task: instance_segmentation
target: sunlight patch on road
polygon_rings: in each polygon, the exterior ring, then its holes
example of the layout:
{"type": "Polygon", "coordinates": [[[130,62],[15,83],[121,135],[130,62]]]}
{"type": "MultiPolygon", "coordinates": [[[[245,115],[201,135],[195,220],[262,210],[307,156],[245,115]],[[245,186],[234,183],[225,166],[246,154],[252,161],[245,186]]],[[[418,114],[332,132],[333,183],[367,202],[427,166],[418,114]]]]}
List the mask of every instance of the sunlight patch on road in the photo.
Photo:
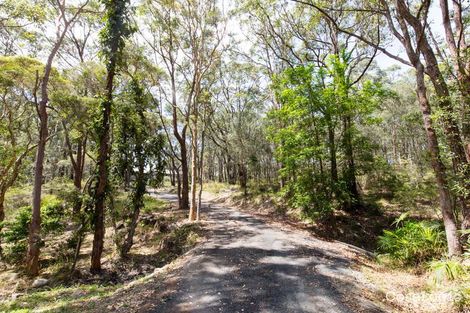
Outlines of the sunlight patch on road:
{"type": "Polygon", "coordinates": [[[259,263],[268,264],[285,265],[300,266],[306,266],[313,261],[309,258],[301,258],[290,257],[280,256],[267,256],[267,257],[260,258],[259,263]]]}
{"type": "Polygon", "coordinates": [[[221,266],[220,264],[216,264],[211,262],[208,262],[204,264],[204,267],[205,271],[218,275],[225,275],[233,272],[237,270],[237,267],[233,266],[221,266]]]}

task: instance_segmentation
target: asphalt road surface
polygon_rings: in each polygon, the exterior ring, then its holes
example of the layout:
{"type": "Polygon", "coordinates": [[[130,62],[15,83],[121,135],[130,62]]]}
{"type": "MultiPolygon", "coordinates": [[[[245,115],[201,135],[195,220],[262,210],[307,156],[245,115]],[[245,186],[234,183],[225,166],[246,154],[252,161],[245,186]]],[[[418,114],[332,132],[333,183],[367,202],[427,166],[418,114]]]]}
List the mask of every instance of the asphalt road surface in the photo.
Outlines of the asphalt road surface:
{"type": "MultiPolygon", "coordinates": [[[[226,312],[263,312],[386,312],[364,296],[367,289],[360,273],[352,268],[353,262],[348,256],[350,247],[337,242],[326,242],[299,231],[280,226],[270,225],[260,219],[233,209],[213,205],[204,209],[204,219],[208,222],[209,240],[197,248],[183,265],[179,268],[171,285],[166,286],[167,290],[171,290],[151,311],[160,313],[191,312],[199,313],[226,312]]],[[[172,200],[170,195],[164,195],[163,198],[172,200]]]]}

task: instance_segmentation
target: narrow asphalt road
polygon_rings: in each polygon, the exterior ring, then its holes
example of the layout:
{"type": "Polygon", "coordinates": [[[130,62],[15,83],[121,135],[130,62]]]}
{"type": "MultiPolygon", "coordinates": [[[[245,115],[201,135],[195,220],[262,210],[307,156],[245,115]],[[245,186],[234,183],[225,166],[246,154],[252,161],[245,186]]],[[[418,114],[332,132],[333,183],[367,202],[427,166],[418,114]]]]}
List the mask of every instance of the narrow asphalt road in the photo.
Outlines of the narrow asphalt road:
{"type": "MultiPolygon", "coordinates": [[[[168,283],[167,290],[172,290],[154,307],[153,312],[163,313],[188,312],[202,313],[223,312],[283,312],[385,312],[363,296],[367,289],[362,281],[360,273],[352,269],[352,261],[348,257],[351,247],[335,242],[327,242],[314,238],[303,232],[270,225],[248,214],[229,208],[212,205],[203,209],[203,215],[210,233],[209,240],[197,248],[189,259],[178,269],[172,284],[168,283]]],[[[162,197],[172,201],[172,196],[164,195],[162,197]]]]}

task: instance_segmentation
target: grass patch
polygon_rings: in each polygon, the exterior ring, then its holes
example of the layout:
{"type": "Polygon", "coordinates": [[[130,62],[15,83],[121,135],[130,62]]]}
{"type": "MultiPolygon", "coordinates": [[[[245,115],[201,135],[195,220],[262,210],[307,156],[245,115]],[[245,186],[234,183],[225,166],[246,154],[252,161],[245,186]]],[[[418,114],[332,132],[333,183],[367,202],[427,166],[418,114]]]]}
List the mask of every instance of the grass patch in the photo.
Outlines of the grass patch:
{"type": "Polygon", "coordinates": [[[76,285],[68,287],[62,286],[55,287],[49,290],[33,291],[21,296],[14,300],[0,304],[0,312],[35,312],[39,311],[56,312],[85,312],[87,301],[93,298],[103,297],[112,294],[120,285],[113,285],[105,286],[96,284],[94,285],[76,285]],[[75,310],[71,309],[73,305],[76,309],[75,310]]]}
{"type": "Polygon", "coordinates": [[[468,309],[470,306],[470,281],[467,281],[467,283],[460,286],[455,293],[454,298],[454,306],[459,310],[463,311],[464,309],[468,309]]]}
{"type": "Polygon", "coordinates": [[[158,199],[149,195],[145,195],[144,198],[144,207],[142,211],[145,213],[148,213],[159,212],[163,211],[169,207],[169,202],[161,199],[158,199]]]}
{"type": "Polygon", "coordinates": [[[229,185],[229,184],[211,181],[211,182],[204,183],[203,190],[212,193],[217,194],[224,190],[230,189],[234,187],[233,185],[229,185]]]}
{"type": "MultiPolygon", "coordinates": [[[[158,199],[147,194],[144,197],[144,208],[142,208],[142,213],[148,213],[161,212],[169,208],[169,202],[164,200],[158,199]]],[[[123,191],[118,191],[114,196],[114,205],[117,212],[124,212],[129,204],[129,196],[130,196],[129,192],[123,191]]]]}
{"type": "Polygon", "coordinates": [[[10,188],[7,192],[5,196],[5,215],[6,219],[13,218],[18,208],[27,206],[31,204],[32,194],[32,186],[28,185],[27,186],[23,186],[10,188]]]}
{"type": "Polygon", "coordinates": [[[466,278],[470,278],[469,276],[469,268],[463,264],[459,260],[447,259],[441,260],[435,260],[430,262],[429,268],[432,273],[431,277],[434,284],[439,284],[445,281],[449,281],[462,280],[466,278]]]}
{"type": "MultiPolygon", "coordinates": [[[[33,185],[23,185],[9,188],[5,196],[5,212],[6,220],[14,218],[18,209],[26,206],[30,206],[32,201],[32,195],[33,185]]],[[[43,205],[59,200],[67,200],[68,196],[76,190],[71,181],[63,179],[54,179],[56,180],[50,181],[43,185],[42,198],[42,203],[43,205]]]]}

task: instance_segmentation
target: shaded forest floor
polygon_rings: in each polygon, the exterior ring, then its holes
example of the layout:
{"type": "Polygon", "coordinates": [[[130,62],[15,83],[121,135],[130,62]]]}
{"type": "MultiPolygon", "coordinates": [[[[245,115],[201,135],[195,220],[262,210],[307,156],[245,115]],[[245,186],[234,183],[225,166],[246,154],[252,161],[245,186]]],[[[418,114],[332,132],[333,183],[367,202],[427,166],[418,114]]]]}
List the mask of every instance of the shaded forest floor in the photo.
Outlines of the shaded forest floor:
{"type": "Polygon", "coordinates": [[[122,259],[117,255],[113,238],[115,232],[113,227],[107,226],[102,261],[103,272],[99,275],[93,275],[88,272],[93,236],[89,233],[85,238],[75,271],[71,274],[70,267],[71,262],[70,255],[65,254],[65,242],[70,236],[70,231],[66,231],[59,236],[51,235],[45,238],[45,246],[42,250],[41,259],[41,271],[39,279],[34,279],[24,274],[21,263],[17,264],[0,263],[0,312],[34,312],[38,311],[53,312],[69,312],[77,305],[77,312],[83,312],[82,308],[95,298],[100,298],[109,295],[131,283],[158,272],[203,239],[202,225],[186,223],[186,211],[178,210],[173,202],[163,199],[156,199],[153,194],[151,199],[146,199],[145,204],[136,233],[134,244],[127,259],[122,259]],[[36,288],[32,286],[41,279],[44,285],[36,288]]]}

